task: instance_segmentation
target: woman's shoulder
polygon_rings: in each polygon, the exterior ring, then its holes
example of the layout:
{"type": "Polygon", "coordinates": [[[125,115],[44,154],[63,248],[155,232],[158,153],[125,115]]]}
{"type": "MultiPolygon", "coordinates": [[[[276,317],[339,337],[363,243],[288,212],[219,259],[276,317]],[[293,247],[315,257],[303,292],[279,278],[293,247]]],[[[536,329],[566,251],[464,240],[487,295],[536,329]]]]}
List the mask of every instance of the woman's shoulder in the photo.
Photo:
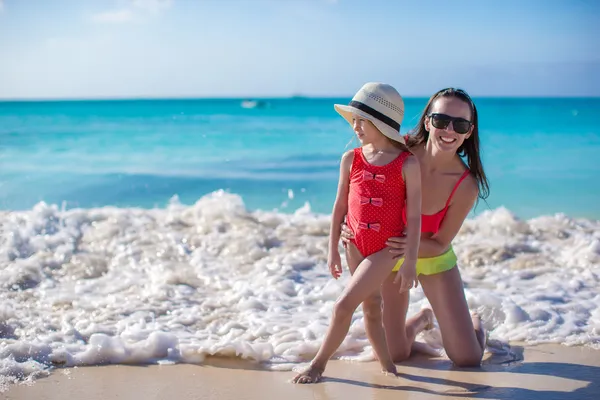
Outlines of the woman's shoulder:
{"type": "Polygon", "coordinates": [[[479,188],[478,183],[474,175],[470,173],[469,168],[462,163],[463,167],[461,169],[460,177],[459,179],[460,183],[456,189],[455,197],[460,198],[465,200],[469,200],[476,199],[479,194],[479,188]]]}
{"type": "Polygon", "coordinates": [[[419,161],[417,157],[413,152],[409,151],[404,151],[400,153],[399,158],[403,158],[403,165],[412,165],[418,167],[419,167],[419,161]]]}

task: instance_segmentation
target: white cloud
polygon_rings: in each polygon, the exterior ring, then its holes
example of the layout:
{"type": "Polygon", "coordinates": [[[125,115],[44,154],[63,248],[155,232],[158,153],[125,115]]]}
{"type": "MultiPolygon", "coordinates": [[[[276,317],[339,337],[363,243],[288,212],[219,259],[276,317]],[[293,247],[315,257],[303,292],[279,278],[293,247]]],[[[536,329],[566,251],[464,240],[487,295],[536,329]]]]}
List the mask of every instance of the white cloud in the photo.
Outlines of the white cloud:
{"type": "Polygon", "coordinates": [[[0,13],[3,9],[3,0],[0,0],[0,13]]]}
{"type": "Polygon", "coordinates": [[[127,9],[123,9],[119,10],[109,11],[99,13],[92,16],[92,21],[99,23],[123,23],[132,21],[134,18],[134,14],[131,10],[127,9]]]}
{"type": "Polygon", "coordinates": [[[149,15],[156,16],[168,9],[172,6],[173,0],[129,0],[129,6],[124,8],[106,11],[95,14],[92,17],[92,21],[99,23],[127,23],[142,18],[149,15]]]}

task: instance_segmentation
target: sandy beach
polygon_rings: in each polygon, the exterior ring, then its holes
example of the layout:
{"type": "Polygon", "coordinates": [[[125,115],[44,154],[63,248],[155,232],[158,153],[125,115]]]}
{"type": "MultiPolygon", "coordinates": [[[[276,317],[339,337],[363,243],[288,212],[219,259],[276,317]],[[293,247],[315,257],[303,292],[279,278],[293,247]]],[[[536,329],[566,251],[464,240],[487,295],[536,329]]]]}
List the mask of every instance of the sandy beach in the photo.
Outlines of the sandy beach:
{"type": "Polygon", "coordinates": [[[314,385],[295,385],[288,382],[294,373],[266,371],[249,362],[229,359],[211,359],[205,365],[172,365],[130,366],[120,365],[58,369],[46,378],[42,378],[31,384],[16,384],[0,395],[2,399],[23,400],[27,399],[48,400],[80,399],[97,400],[120,399],[218,399],[222,400],[259,399],[318,399],[322,400],[337,399],[433,399],[449,397],[523,400],[538,399],[594,399],[600,395],[600,353],[587,347],[569,347],[557,345],[524,346],[513,344],[509,353],[487,355],[481,369],[463,370],[454,369],[447,359],[429,359],[415,357],[399,366],[399,378],[380,375],[377,363],[371,362],[364,363],[336,361],[330,363],[321,383],[314,385]]]}

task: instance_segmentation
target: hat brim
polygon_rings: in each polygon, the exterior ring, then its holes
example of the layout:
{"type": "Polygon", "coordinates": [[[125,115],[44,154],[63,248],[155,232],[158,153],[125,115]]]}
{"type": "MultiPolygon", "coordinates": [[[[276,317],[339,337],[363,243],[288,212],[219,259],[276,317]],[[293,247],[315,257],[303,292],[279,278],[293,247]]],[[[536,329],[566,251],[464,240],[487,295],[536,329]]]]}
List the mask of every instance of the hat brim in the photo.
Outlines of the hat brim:
{"type": "Polygon", "coordinates": [[[351,106],[338,104],[334,104],[334,109],[353,127],[353,115],[357,115],[372,122],[377,128],[380,132],[390,139],[401,143],[406,144],[404,139],[397,130],[377,119],[365,112],[361,110],[351,106]]]}

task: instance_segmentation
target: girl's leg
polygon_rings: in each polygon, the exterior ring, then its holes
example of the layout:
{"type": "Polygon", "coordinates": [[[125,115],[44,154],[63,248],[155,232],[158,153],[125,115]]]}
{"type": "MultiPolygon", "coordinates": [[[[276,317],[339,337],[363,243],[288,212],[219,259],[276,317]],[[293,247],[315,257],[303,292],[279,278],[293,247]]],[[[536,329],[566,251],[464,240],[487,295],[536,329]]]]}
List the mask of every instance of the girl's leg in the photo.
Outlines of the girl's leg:
{"type": "MultiPolygon", "coordinates": [[[[293,378],[293,383],[314,383],[318,381],[328,362],[343,341],[349,329],[352,316],[358,305],[375,292],[379,290],[383,281],[389,274],[395,262],[386,248],[365,258],[356,269],[343,293],[335,304],[330,326],[327,332],[323,343],[308,369],[293,378]]],[[[392,368],[393,364],[389,356],[389,351],[380,361],[381,365],[386,365],[392,368]]]]}
{"type": "Polygon", "coordinates": [[[463,285],[458,268],[454,267],[450,270],[437,274],[425,276],[421,274],[420,279],[425,294],[431,304],[438,321],[442,336],[444,347],[448,356],[457,367],[472,367],[480,365],[485,347],[485,334],[478,316],[471,318],[465,296],[463,285]]]}
{"type": "MultiPolygon", "coordinates": [[[[395,367],[391,361],[382,322],[382,303],[381,290],[377,290],[364,300],[362,304],[366,334],[378,360],[383,360],[382,365],[383,370],[387,372],[395,372],[395,367]]],[[[347,246],[346,253],[346,257],[351,274],[353,274],[364,258],[355,245],[351,243],[347,246]]]]}
{"type": "Polygon", "coordinates": [[[409,292],[399,293],[399,285],[393,283],[395,277],[395,273],[391,273],[382,285],[383,307],[383,322],[389,350],[393,361],[396,362],[401,362],[405,360],[410,356],[416,335],[427,328],[433,321],[433,312],[429,309],[424,309],[419,312],[408,320],[406,318],[409,302],[409,292]]]}

